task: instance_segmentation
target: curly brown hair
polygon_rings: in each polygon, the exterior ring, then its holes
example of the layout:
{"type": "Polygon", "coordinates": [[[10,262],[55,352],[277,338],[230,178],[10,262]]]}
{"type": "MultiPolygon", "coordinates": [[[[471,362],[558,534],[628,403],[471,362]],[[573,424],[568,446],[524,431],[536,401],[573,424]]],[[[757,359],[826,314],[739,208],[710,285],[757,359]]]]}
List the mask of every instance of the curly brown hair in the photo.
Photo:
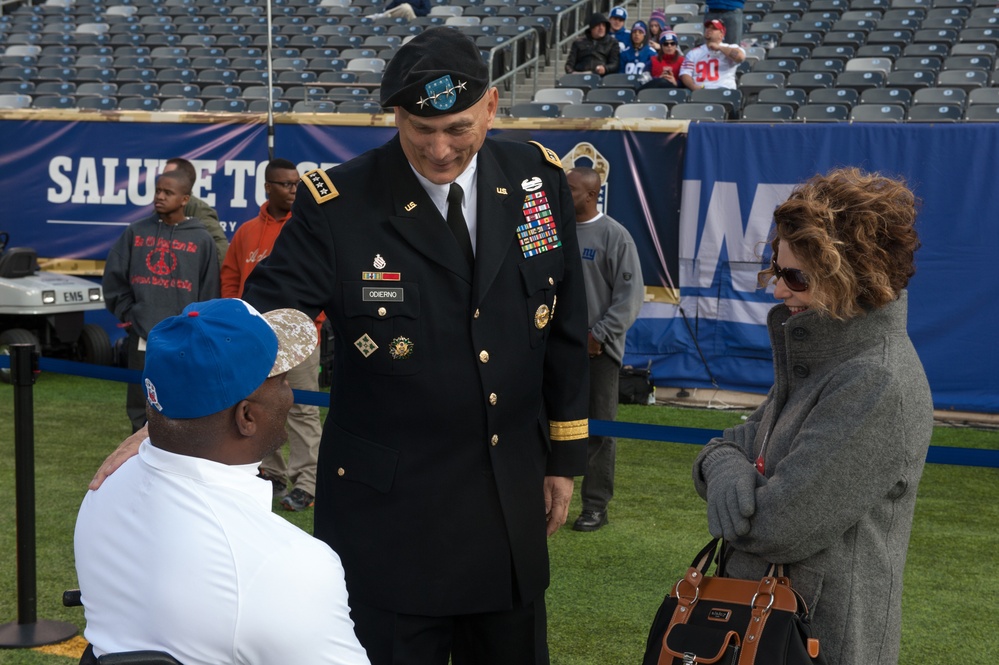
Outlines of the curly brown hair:
{"type": "MultiPolygon", "coordinates": [[[[823,175],[817,175],[795,188],[788,199],[774,211],[775,233],[770,243],[776,259],[780,240],[786,241],[800,261],[808,277],[812,299],[811,306],[835,319],[845,319],[861,315],[867,310],[881,307],[897,298],[915,272],[914,255],[920,244],[914,225],[918,201],[904,181],[862,171],[856,168],[840,168],[823,175]]],[[[766,285],[773,277],[773,266],[759,273],[760,285],[766,285]]]]}

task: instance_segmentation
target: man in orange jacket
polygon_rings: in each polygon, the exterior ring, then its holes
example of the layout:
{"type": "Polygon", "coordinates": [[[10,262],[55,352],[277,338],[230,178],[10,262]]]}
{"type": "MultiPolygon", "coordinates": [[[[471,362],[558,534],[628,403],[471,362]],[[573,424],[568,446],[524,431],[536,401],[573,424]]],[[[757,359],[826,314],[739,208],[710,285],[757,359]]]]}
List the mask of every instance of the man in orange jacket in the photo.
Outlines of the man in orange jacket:
{"type": "MultiPolygon", "coordinates": [[[[291,215],[291,211],[300,177],[295,164],[285,159],[274,159],[269,162],[265,170],[265,190],[268,198],[261,206],[259,215],[241,225],[234,235],[221,269],[221,292],[223,298],[241,298],[246,279],[259,262],[269,255],[278,236],[291,215]]],[[[281,505],[289,510],[300,511],[312,506],[314,502],[317,457],[322,430],[318,407],[295,404],[291,409],[287,421],[289,449],[289,459],[287,465],[280,450],[263,459],[259,474],[272,482],[275,496],[281,497],[281,505]],[[290,484],[293,489],[285,493],[290,484]]],[[[312,356],[288,373],[288,381],[293,389],[317,391],[320,351],[318,346],[312,356]]],[[[315,321],[320,330],[325,316],[321,313],[315,321]]]]}

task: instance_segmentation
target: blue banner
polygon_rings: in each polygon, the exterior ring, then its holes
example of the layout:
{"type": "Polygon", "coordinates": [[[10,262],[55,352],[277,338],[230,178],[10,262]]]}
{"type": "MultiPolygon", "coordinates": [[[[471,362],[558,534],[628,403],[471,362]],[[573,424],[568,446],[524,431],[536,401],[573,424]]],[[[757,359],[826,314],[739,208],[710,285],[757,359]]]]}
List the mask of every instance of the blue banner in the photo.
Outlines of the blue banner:
{"type": "Polygon", "coordinates": [[[769,262],[773,208],[786,197],[796,183],[835,167],[849,165],[905,178],[922,202],[917,226],[923,246],[916,256],[917,273],[909,285],[909,331],[927,372],[937,409],[999,413],[999,355],[992,335],[999,325],[999,309],[991,303],[999,285],[996,258],[999,254],[999,227],[994,220],[999,204],[999,189],[995,185],[995,157],[999,152],[999,132],[989,125],[853,125],[849,124],[756,126],[695,124],[689,130],[683,187],[679,245],[681,306],[647,305],[628,342],[636,363],[647,357],[654,361],[654,375],[660,385],[711,386],[713,379],[721,388],[765,392],[773,381],[769,343],[764,324],[767,311],[774,305],[772,286],[763,291],[756,286],[756,273],[769,262]]]}

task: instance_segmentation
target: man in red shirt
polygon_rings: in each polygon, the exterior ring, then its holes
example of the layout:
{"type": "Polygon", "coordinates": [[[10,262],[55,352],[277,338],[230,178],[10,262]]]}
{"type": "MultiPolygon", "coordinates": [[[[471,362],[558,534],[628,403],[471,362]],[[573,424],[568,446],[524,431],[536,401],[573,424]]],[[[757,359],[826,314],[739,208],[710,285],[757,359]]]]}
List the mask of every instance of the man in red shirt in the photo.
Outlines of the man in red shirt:
{"type": "MultiPolygon", "coordinates": [[[[290,216],[300,178],[295,164],[285,159],[274,159],[269,162],[265,170],[265,190],[268,198],[261,206],[259,215],[241,225],[233,237],[221,269],[221,292],[223,298],[241,298],[246,279],[259,262],[271,253],[274,243],[290,216]]],[[[275,496],[280,496],[282,506],[289,510],[300,511],[312,506],[314,502],[317,457],[322,430],[318,407],[295,404],[291,409],[287,421],[289,449],[289,459],[287,465],[280,449],[262,460],[259,474],[272,482],[275,496]],[[284,493],[289,484],[293,487],[290,492],[284,493]]],[[[293,389],[317,391],[320,351],[318,346],[312,356],[288,373],[288,383],[293,389]]],[[[320,330],[325,316],[320,314],[315,323],[320,330]]]]}

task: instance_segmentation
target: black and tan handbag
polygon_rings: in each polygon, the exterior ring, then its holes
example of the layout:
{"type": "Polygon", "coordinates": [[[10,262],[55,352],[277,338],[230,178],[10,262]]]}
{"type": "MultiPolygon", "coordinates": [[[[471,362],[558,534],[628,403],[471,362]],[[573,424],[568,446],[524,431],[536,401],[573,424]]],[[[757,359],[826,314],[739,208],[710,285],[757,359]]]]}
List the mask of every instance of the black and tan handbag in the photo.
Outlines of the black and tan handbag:
{"type": "Polygon", "coordinates": [[[643,665],[689,665],[696,664],[741,665],[822,665],[818,640],[811,637],[808,613],[803,600],[791,587],[781,568],[773,566],[761,580],[746,580],[707,575],[720,540],[714,539],[698,554],[685,576],[676,583],[661,605],[650,630],[643,665]]]}

